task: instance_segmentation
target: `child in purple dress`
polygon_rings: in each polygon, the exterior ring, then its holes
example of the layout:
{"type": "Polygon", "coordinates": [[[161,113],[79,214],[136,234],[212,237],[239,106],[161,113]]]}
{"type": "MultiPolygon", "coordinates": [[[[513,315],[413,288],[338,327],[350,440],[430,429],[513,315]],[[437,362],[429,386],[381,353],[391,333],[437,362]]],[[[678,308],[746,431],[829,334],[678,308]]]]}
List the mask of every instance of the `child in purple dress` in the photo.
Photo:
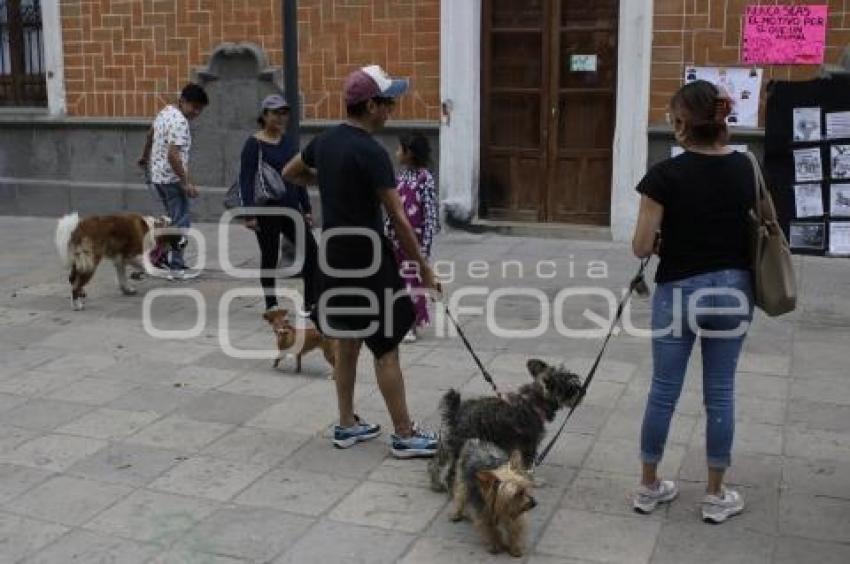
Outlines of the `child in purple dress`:
{"type": "MultiPolygon", "coordinates": [[[[431,149],[428,141],[422,134],[415,133],[401,136],[399,148],[396,155],[403,168],[397,178],[397,189],[408,219],[417,237],[422,253],[426,260],[430,260],[433,240],[440,229],[439,216],[439,200],[433,176],[428,168],[431,149]]],[[[406,342],[416,341],[416,329],[426,327],[430,321],[428,309],[428,298],[422,291],[421,281],[415,269],[405,265],[408,261],[389,220],[385,226],[387,235],[392,243],[402,278],[411,294],[416,312],[415,325],[405,338],[406,342]]]]}

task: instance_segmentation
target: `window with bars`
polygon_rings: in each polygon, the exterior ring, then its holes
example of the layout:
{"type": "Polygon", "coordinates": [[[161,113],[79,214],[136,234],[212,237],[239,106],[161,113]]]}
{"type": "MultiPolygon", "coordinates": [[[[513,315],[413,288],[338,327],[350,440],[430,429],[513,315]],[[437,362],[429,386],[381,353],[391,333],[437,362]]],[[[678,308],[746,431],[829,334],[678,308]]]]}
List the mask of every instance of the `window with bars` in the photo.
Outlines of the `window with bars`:
{"type": "Polygon", "coordinates": [[[47,101],[42,22],[40,0],[0,0],[0,106],[47,106],[47,101]]]}

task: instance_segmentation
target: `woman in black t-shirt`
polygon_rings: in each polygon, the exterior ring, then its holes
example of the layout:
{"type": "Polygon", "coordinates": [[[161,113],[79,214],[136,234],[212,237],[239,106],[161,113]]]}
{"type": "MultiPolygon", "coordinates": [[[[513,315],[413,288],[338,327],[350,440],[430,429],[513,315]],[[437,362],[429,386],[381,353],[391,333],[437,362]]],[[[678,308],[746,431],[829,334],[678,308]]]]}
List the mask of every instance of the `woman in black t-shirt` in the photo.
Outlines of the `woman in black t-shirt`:
{"type": "Polygon", "coordinates": [[[634,509],[649,514],[659,503],[672,501],[678,493],[675,482],[658,478],[657,467],[662,457],[672,416],[682,388],[689,359],[697,334],[700,338],[703,361],[703,392],[707,415],[706,440],[708,483],[702,506],[703,520],[718,523],[743,511],[744,501],[739,493],[722,485],[724,473],[729,464],[734,431],[734,377],[745,334],[753,315],[748,232],[748,215],[754,200],[754,177],[749,158],[728,148],[726,118],[731,111],[731,100],[711,83],[699,80],[682,87],[670,102],[670,111],[677,141],[685,148],[685,153],[651,167],[636,189],[641,195],[640,209],[632,247],[638,258],[657,253],[660,258],[652,307],[652,328],[653,376],[641,431],[642,479],[634,500],[634,509]]]}

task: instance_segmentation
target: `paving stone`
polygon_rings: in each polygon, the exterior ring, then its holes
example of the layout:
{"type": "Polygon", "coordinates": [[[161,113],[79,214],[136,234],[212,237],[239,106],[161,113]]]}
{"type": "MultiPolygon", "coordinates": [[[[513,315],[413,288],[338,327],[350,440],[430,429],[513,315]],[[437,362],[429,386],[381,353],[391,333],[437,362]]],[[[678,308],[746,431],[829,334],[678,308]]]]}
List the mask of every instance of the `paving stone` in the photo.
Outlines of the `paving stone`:
{"type": "Polygon", "coordinates": [[[37,371],[23,373],[0,381],[0,392],[4,393],[30,397],[37,396],[48,392],[53,389],[67,385],[83,378],[83,375],[75,373],[54,373],[37,371]]]}
{"type": "Polygon", "coordinates": [[[323,437],[313,437],[299,449],[296,456],[292,457],[284,463],[284,467],[305,471],[322,472],[349,478],[363,479],[387,457],[387,447],[382,441],[373,440],[360,444],[355,448],[347,449],[340,449],[334,448],[329,440],[323,437]]]}
{"type": "Polygon", "coordinates": [[[850,498],[850,462],[833,460],[796,458],[786,457],[783,462],[782,476],[784,485],[793,491],[802,492],[808,492],[818,495],[840,498],[850,498]]]}
{"type": "Polygon", "coordinates": [[[774,555],[773,564],[799,564],[805,562],[816,562],[820,564],[846,564],[850,559],[850,546],[843,544],[824,542],[791,537],[777,538],[776,551],[774,555]]]}
{"type": "MultiPolygon", "coordinates": [[[[581,470],[570,485],[561,503],[562,508],[615,515],[634,516],[632,504],[633,495],[640,481],[634,476],[607,473],[590,470],[581,470]]],[[[657,511],[646,518],[658,520],[663,517],[664,511],[657,511]]]]}
{"type": "Polygon", "coordinates": [[[827,497],[806,492],[788,490],[781,492],[779,506],[779,529],[781,534],[799,536],[815,540],[840,542],[846,544],[850,541],[850,499],[846,498],[827,497]]]}
{"type": "Polygon", "coordinates": [[[738,371],[753,373],[761,373],[773,375],[788,375],[790,371],[791,357],[788,355],[766,354],[745,351],[739,356],[738,371]]]}
{"type": "Polygon", "coordinates": [[[735,416],[737,422],[748,423],[764,423],[774,425],[783,425],[785,420],[786,402],[782,400],[772,400],[757,398],[750,396],[740,396],[735,398],[735,416]]]}
{"type": "MultiPolygon", "coordinates": [[[[622,362],[603,357],[598,367],[594,382],[608,381],[626,384],[631,381],[637,369],[637,365],[629,362],[622,362]]],[[[563,360],[565,367],[570,370],[582,376],[587,374],[595,359],[588,357],[571,357],[563,360]]]]}
{"type": "Polygon", "coordinates": [[[2,539],[2,550],[3,558],[10,562],[16,562],[26,556],[34,553],[46,545],[54,541],[71,529],[63,526],[30,519],[0,512],[0,539],[2,539]]]}
{"type": "Polygon", "coordinates": [[[52,473],[47,471],[10,464],[0,464],[0,505],[6,502],[46,480],[52,473]]]}
{"type": "MultiPolygon", "coordinates": [[[[72,353],[63,356],[41,366],[40,369],[47,372],[70,373],[78,373],[84,376],[103,370],[113,365],[117,362],[113,356],[85,353],[72,353]]],[[[77,341],[79,347],[77,339],[80,333],[78,330],[73,329],[69,331],[69,336],[73,336],[72,342],[77,341]]],[[[49,338],[44,344],[50,346],[49,338]]]]}
{"type": "Polygon", "coordinates": [[[8,411],[22,404],[28,400],[24,397],[8,394],[0,394],[0,414],[8,411]]]}
{"type": "Polygon", "coordinates": [[[202,392],[195,390],[188,390],[184,388],[158,386],[141,386],[125,394],[111,402],[105,407],[134,411],[150,411],[162,414],[168,414],[180,406],[200,396],[202,392]]]}
{"type": "Polygon", "coordinates": [[[160,448],[190,451],[198,451],[232,429],[232,425],[208,422],[201,422],[175,416],[168,416],[150,425],[134,435],[127,438],[127,442],[139,443],[160,448]]]}
{"type": "Polygon", "coordinates": [[[227,384],[220,386],[218,390],[224,392],[269,398],[283,398],[293,391],[310,383],[312,379],[290,375],[246,373],[238,376],[227,384]]]}
{"type": "Polygon", "coordinates": [[[20,428],[9,425],[10,426],[0,427],[0,453],[11,450],[23,443],[43,434],[34,430],[20,428]]]}
{"type": "Polygon", "coordinates": [[[231,424],[240,424],[253,417],[275,403],[275,399],[227,393],[211,390],[179,407],[172,415],[200,421],[207,421],[231,424]]]}
{"type": "Polygon", "coordinates": [[[442,539],[430,537],[422,537],[415,542],[410,550],[399,562],[403,564],[431,564],[439,562],[441,564],[484,564],[492,562],[516,562],[516,559],[505,553],[498,555],[491,555],[481,543],[465,543],[454,541],[446,541],[442,539]]]}
{"type": "Polygon", "coordinates": [[[180,367],[171,378],[164,381],[165,384],[180,384],[190,389],[210,389],[225,385],[235,379],[237,375],[236,371],[204,367],[193,365],[180,367]]]}
{"type": "Polygon", "coordinates": [[[12,512],[34,518],[56,522],[72,526],[82,525],[102,510],[131,492],[132,488],[119,485],[102,483],[84,479],[66,476],[56,476],[19,496],[5,506],[12,512]]]}
{"type": "Polygon", "coordinates": [[[269,507],[307,516],[318,516],[334,505],[358,484],[355,480],[311,472],[304,472],[288,469],[277,469],[266,474],[235,498],[236,504],[269,507]]]}
{"type": "MultiPolygon", "coordinates": [[[[220,555],[265,563],[303,537],[307,530],[313,523],[311,519],[266,508],[242,507],[227,507],[219,510],[205,519],[177,543],[176,547],[195,552],[220,555]]],[[[333,536],[321,538],[320,543],[337,546],[343,540],[333,536]]]]}
{"type": "Polygon", "coordinates": [[[188,530],[216,510],[217,503],[175,495],[141,490],[137,490],[126,498],[105,511],[86,524],[86,529],[130,539],[161,544],[170,543],[184,535],[188,530]]]}
{"type": "MultiPolygon", "coordinates": [[[[247,463],[258,466],[273,467],[278,465],[309,440],[310,436],[263,429],[244,427],[239,427],[204,448],[200,453],[225,460],[247,463]]],[[[326,440],[324,446],[329,447],[326,440]]]]}
{"type": "Polygon", "coordinates": [[[422,488],[401,487],[392,484],[364,482],[343,500],[330,514],[332,519],[340,521],[414,533],[424,529],[446,502],[443,496],[422,488]]]}
{"type": "Polygon", "coordinates": [[[189,496],[200,497],[221,501],[227,501],[254,481],[267,470],[267,468],[244,463],[217,459],[211,457],[197,456],[181,462],[167,471],[163,475],[147,486],[151,489],[189,496]]]}
{"type": "Polygon", "coordinates": [[[90,411],[92,407],[75,403],[35,398],[3,414],[0,418],[0,422],[34,430],[50,431],[80,417],[90,411]]]}
{"type": "Polygon", "coordinates": [[[118,410],[103,408],[92,411],[73,421],[58,428],[56,432],[102,439],[119,439],[127,436],[137,431],[159,418],[161,416],[154,412],[145,412],[118,410]]]}
{"type": "Polygon", "coordinates": [[[101,440],[57,434],[51,434],[32,439],[0,454],[0,462],[5,462],[44,469],[57,472],[62,472],[78,461],[88,456],[106,446],[107,442],[101,440]]]}
{"type": "MultiPolygon", "coordinates": [[[[573,433],[564,431],[547,455],[544,463],[548,465],[555,465],[575,468],[580,467],[591,448],[595,439],[593,435],[573,433]]],[[[543,443],[545,445],[552,435],[548,433],[543,443]]],[[[556,432],[558,425],[552,424],[552,433],[556,432]]]]}
{"type": "MultiPolygon", "coordinates": [[[[778,488],[766,486],[766,487],[734,485],[733,487],[743,496],[745,503],[745,510],[728,523],[737,529],[773,536],[778,533],[778,515],[779,493],[778,488]]],[[[705,494],[706,485],[704,481],[696,483],[680,481],[679,486],[680,493],[677,499],[667,507],[667,522],[678,523],[701,523],[701,502],[705,494]]]]}
{"type": "Polygon", "coordinates": [[[527,564],[596,564],[591,561],[571,558],[557,557],[534,554],[527,559],[527,564]]]}
{"type": "Polygon", "coordinates": [[[822,431],[808,430],[795,425],[785,426],[785,435],[784,454],[788,456],[813,459],[833,459],[850,463],[850,436],[846,433],[841,433],[822,431]]]}
{"type": "Polygon", "coordinates": [[[743,372],[739,370],[736,374],[735,389],[736,396],[750,396],[763,399],[769,399],[782,401],[788,397],[789,389],[789,379],[776,376],[743,372]]]}
{"type": "Polygon", "coordinates": [[[146,562],[161,549],[152,545],[145,545],[135,542],[81,530],[75,530],[67,534],[30,558],[26,560],[26,564],[65,564],[69,562],[105,563],[140,564],[146,562]]]}
{"type": "MultiPolygon", "coordinates": [[[[732,463],[725,474],[725,479],[729,484],[768,487],[774,488],[778,487],[782,476],[782,457],[778,456],[753,453],[736,453],[733,446],[732,463]]],[[[692,482],[705,482],[707,478],[707,469],[705,444],[689,446],[678,475],[679,479],[692,482]]]]}
{"type": "Polygon", "coordinates": [[[324,431],[338,416],[335,393],[332,387],[332,383],[323,382],[309,384],[294,391],[277,403],[271,406],[246,422],[245,426],[264,428],[291,432],[294,428],[306,434],[316,434],[324,431]]]}
{"type": "Polygon", "coordinates": [[[570,509],[562,509],[555,514],[537,546],[536,551],[543,554],[615,563],[633,564],[649,561],[662,524],[656,520],[644,519],[639,516],[626,517],[602,514],[570,509]]]}
{"type": "Polygon", "coordinates": [[[327,520],[323,520],[315,525],[276,560],[273,564],[324,564],[332,562],[344,562],[348,564],[386,564],[395,563],[415,537],[396,531],[389,531],[327,520]],[[335,542],[327,542],[331,538],[335,542]]]}
{"type": "Polygon", "coordinates": [[[411,459],[407,460],[397,459],[393,457],[386,457],[381,462],[368,476],[368,481],[379,482],[384,482],[402,486],[419,487],[429,487],[430,481],[427,468],[427,460],[423,459],[411,459]]]}
{"type": "MultiPolygon", "coordinates": [[[[629,475],[640,475],[639,442],[620,439],[612,439],[610,440],[597,440],[584,464],[584,468],[605,472],[629,475]]],[[[685,454],[685,447],[669,443],[665,448],[665,452],[658,471],[663,475],[672,476],[677,474],[685,454]]]]}
{"type": "Polygon", "coordinates": [[[45,397],[54,399],[93,405],[100,405],[108,403],[125,394],[130,393],[137,387],[135,384],[122,381],[102,378],[87,377],[68,385],[54,389],[45,395],[45,397]]]}
{"type": "Polygon", "coordinates": [[[850,392],[846,384],[846,370],[841,378],[832,379],[808,380],[796,380],[791,383],[790,398],[791,402],[798,399],[813,402],[819,402],[836,404],[846,406],[850,406],[850,392]]]}
{"type": "Polygon", "coordinates": [[[177,451],[166,450],[139,444],[125,443],[113,443],[108,446],[86,458],[82,459],[67,470],[68,473],[104,482],[141,486],[148,484],[168,469],[187,457],[177,451]]]}
{"type": "Polygon", "coordinates": [[[788,424],[808,430],[819,430],[831,432],[850,433],[850,405],[839,405],[834,403],[814,402],[803,400],[794,400],[789,403],[788,410],[788,424]]]}
{"type": "Polygon", "coordinates": [[[243,564],[248,561],[234,558],[184,550],[174,549],[161,553],[146,564],[243,564]]]}
{"type": "Polygon", "coordinates": [[[775,541],[774,537],[734,526],[734,520],[721,526],[706,525],[695,518],[696,522],[682,522],[678,520],[665,522],[660,533],[652,560],[653,564],[680,564],[684,562],[691,564],[737,564],[742,562],[742,555],[746,555],[746,563],[770,563],[775,541]]]}

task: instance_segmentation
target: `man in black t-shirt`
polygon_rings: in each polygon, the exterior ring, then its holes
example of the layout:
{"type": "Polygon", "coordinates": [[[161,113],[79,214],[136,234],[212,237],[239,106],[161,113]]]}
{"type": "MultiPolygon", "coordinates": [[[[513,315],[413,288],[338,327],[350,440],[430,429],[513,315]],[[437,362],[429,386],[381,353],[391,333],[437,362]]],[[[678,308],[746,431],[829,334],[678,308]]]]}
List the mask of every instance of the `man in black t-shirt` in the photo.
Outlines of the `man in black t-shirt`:
{"type": "Polygon", "coordinates": [[[321,199],[325,261],[320,260],[317,285],[320,298],[312,316],[321,332],[339,339],[334,370],[340,418],[334,430],[333,444],[342,449],[380,435],[380,426],[367,423],[354,413],[353,400],[357,360],[363,342],[374,354],[377,381],[393,422],[392,453],[399,458],[432,456],[436,448],[436,437],[415,427],[409,416],[397,346],[414,322],[413,305],[402,283],[392,251],[383,233],[381,205],[394,225],[404,251],[416,262],[425,288],[437,291],[438,286],[431,269],[422,255],[397,193],[394,171],[388,153],[372,136],[387,120],[398,96],[406,92],[407,80],[392,80],[377,64],[356,70],[345,80],[344,93],[348,117],[347,121],[324,132],[309,143],[283,170],[284,177],[291,182],[304,185],[318,183],[321,199]]]}

